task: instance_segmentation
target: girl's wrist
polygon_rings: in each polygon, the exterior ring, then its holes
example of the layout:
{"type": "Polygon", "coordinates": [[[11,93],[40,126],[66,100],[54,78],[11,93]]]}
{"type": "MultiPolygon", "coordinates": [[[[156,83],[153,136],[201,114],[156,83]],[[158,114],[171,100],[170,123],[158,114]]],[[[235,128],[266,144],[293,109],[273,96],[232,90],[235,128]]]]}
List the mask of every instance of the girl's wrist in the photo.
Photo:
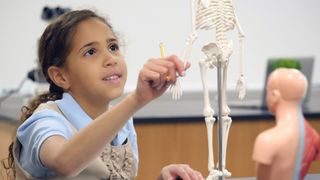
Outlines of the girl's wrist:
{"type": "Polygon", "coordinates": [[[145,99],[146,98],[141,97],[141,95],[140,95],[135,91],[134,91],[128,95],[131,100],[132,98],[132,100],[134,103],[139,109],[148,103],[145,99]]]}

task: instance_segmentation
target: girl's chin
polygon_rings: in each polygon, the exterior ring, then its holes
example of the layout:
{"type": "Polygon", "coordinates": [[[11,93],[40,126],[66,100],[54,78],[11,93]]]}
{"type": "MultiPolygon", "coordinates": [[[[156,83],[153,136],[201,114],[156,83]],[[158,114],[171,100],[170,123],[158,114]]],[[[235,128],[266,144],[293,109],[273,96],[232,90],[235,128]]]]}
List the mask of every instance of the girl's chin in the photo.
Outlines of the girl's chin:
{"type": "Polygon", "coordinates": [[[120,90],[118,91],[110,92],[109,94],[109,98],[113,100],[114,99],[118,98],[122,96],[124,91],[123,92],[123,88],[120,92],[120,90]]]}

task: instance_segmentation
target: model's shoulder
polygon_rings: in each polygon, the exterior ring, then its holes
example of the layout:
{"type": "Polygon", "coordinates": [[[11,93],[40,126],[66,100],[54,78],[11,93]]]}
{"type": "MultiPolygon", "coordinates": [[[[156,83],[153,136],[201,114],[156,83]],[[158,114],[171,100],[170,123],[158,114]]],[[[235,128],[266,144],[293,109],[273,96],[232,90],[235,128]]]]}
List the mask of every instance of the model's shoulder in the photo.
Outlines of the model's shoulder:
{"type": "Polygon", "coordinates": [[[277,143],[275,141],[276,139],[272,130],[271,129],[267,129],[269,130],[264,131],[258,135],[256,139],[254,144],[253,155],[252,157],[254,161],[259,162],[265,164],[271,164],[272,161],[275,154],[275,148],[276,150],[277,146],[273,145],[277,143]]]}
{"type": "Polygon", "coordinates": [[[273,128],[268,129],[260,133],[257,137],[256,141],[266,142],[270,142],[274,140],[275,139],[277,139],[277,130],[274,126],[273,128]]]}

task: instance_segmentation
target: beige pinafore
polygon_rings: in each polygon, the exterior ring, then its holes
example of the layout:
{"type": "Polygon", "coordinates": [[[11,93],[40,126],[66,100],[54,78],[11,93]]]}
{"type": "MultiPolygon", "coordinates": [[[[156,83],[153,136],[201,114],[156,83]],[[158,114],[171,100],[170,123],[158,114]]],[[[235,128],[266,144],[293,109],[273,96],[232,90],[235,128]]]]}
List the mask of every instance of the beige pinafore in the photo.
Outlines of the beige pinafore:
{"type": "MultiPolygon", "coordinates": [[[[130,179],[135,179],[136,167],[134,161],[132,147],[128,138],[127,141],[124,145],[120,146],[111,146],[111,144],[108,144],[102,153],[81,172],[78,176],[70,178],[64,177],[59,177],[45,178],[52,180],[68,180],[72,179],[77,180],[98,180],[105,179],[109,180],[130,179]]],[[[17,139],[14,144],[14,155],[16,175],[16,180],[37,179],[33,177],[27,172],[22,168],[18,160],[21,146],[20,142],[17,139]]],[[[34,112],[44,109],[51,109],[63,115],[56,103],[52,102],[42,103],[34,112]]],[[[76,129],[69,121],[65,119],[66,123],[73,129],[74,133],[76,133],[76,129]]]]}

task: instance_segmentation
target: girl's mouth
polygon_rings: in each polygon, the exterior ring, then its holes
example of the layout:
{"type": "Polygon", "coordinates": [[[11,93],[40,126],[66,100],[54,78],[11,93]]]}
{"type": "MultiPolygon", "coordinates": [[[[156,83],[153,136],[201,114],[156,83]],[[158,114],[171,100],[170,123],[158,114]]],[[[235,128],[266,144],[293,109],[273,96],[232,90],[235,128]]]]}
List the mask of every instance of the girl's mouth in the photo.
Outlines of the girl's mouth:
{"type": "Polygon", "coordinates": [[[121,76],[119,75],[110,75],[112,76],[108,76],[104,78],[103,79],[103,80],[108,81],[110,81],[120,79],[121,76]]]}
{"type": "Polygon", "coordinates": [[[103,81],[108,82],[106,83],[117,84],[121,82],[121,77],[123,77],[119,74],[114,74],[106,76],[103,78],[103,81]]]}

